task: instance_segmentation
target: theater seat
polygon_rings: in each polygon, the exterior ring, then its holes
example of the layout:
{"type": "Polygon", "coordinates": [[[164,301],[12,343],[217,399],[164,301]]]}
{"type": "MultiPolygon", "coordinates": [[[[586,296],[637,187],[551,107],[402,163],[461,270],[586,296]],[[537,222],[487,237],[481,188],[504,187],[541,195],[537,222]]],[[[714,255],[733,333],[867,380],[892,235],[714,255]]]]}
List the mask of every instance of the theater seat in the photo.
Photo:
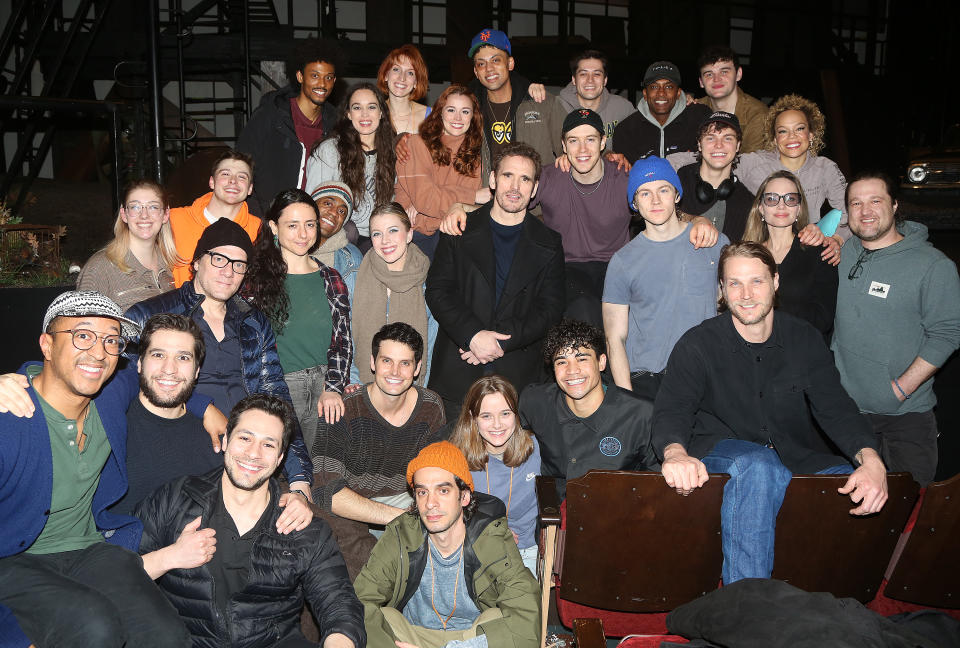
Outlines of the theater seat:
{"type": "Polygon", "coordinates": [[[777,520],[773,577],[809,592],[828,592],[839,598],[852,597],[865,604],[877,595],[885,570],[915,503],[919,487],[908,473],[892,473],[887,476],[888,499],[881,512],[868,516],[854,516],[847,512],[854,507],[848,496],[839,494],[836,490],[846,482],[848,476],[810,475],[795,475],[788,486],[777,520]]]}
{"type": "MultiPolygon", "coordinates": [[[[665,613],[718,587],[722,562],[720,534],[720,510],[727,474],[712,475],[705,487],[684,498],[668,487],[660,474],[619,471],[591,471],[582,478],[567,482],[567,499],[562,506],[556,501],[553,479],[539,477],[537,487],[542,520],[547,525],[545,557],[549,554],[551,532],[557,539],[556,560],[546,559],[545,574],[555,564],[557,610],[562,624],[594,635],[600,627],[606,636],[645,635],[629,639],[624,645],[642,648],[675,639],[666,634],[665,613]],[[600,619],[600,624],[583,625],[587,618],[600,619]]],[[[906,472],[888,476],[889,500],[880,513],[866,517],[850,515],[851,501],[836,491],[848,479],[843,476],[795,476],[787,490],[777,523],[774,576],[801,588],[869,601],[878,593],[885,569],[913,506],[918,487],[906,472]]],[[[548,600],[549,579],[544,579],[544,602],[548,600]]]]}

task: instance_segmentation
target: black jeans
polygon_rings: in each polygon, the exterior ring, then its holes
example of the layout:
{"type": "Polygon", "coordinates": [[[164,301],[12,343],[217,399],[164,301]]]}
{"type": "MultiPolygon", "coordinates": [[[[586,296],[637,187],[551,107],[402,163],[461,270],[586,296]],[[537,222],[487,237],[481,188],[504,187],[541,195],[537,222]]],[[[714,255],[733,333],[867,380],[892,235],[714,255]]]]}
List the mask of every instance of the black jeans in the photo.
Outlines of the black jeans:
{"type": "Polygon", "coordinates": [[[594,262],[574,262],[565,264],[566,292],[566,303],[564,318],[584,321],[603,330],[601,299],[602,300],[604,283],[607,266],[606,262],[596,261],[594,262]]]}
{"type": "Polygon", "coordinates": [[[924,487],[934,480],[938,461],[938,447],[937,443],[938,431],[936,419],[932,409],[925,412],[913,412],[900,415],[882,415],[870,413],[866,414],[880,442],[881,449],[880,453],[888,471],[893,472],[903,471],[910,472],[915,480],[924,487]]]}
{"type": "Polygon", "coordinates": [[[634,393],[648,398],[651,402],[655,401],[658,392],[663,378],[664,372],[656,373],[642,371],[631,373],[631,385],[634,393]]]}
{"type": "Polygon", "coordinates": [[[145,572],[139,556],[118,546],[100,542],[81,550],[41,555],[23,553],[0,559],[0,602],[11,609],[25,633],[37,647],[134,647],[179,648],[191,645],[190,637],[176,610],[145,572]]]}

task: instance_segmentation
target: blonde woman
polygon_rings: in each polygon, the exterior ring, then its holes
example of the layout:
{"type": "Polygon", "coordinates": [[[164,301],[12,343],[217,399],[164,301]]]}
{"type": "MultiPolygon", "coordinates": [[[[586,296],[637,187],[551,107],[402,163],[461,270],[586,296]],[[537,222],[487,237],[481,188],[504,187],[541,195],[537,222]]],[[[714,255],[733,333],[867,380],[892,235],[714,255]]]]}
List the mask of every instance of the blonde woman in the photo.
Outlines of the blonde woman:
{"type": "Polygon", "coordinates": [[[821,257],[819,248],[804,245],[798,236],[809,223],[808,209],[804,190],[796,176],[788,171],[781,170],[773,173],[761,183],[748,217],[743,240],[761,243],[771,252],[777,264],[779,278],[778,309],[808,321],[828,339],[833,326],[838,286],[838,270],[821,257]]]}
{"type": "Polygon", "coordinates": [[[164,189],[152,180],[140,179],[128,185],[114,225],[114,238],[87,261],[80,273],[77,283],[78,290],[96,290],[116,302],[124,311],[135,303],[168,291],[174,288],[171,269],[178,259],[169,222],[169,205],[164,189]]]}

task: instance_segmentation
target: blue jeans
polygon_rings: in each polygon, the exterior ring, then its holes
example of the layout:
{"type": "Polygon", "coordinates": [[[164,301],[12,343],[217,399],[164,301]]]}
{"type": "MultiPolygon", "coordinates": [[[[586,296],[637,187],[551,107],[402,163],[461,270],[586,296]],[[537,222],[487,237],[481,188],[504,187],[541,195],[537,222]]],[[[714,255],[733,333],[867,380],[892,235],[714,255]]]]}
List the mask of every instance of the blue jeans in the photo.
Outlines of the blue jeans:
{"type": "MultiPolygon", "coordinates": [[[[702,459],[709,473],[727,473],[731,477],[725,486],[721,514],[721,535],[723,554],[722,581],[727,585],[744,578],[769,578],[773,569],[776,519],[792,474],[781,462],[775,450],[756,443],[734,439],[727,439],[717,443],[711,452],[702,459]]],[[[848,463],[825,469],[817,474],[848,474],[854,470],[848,463]]]]}

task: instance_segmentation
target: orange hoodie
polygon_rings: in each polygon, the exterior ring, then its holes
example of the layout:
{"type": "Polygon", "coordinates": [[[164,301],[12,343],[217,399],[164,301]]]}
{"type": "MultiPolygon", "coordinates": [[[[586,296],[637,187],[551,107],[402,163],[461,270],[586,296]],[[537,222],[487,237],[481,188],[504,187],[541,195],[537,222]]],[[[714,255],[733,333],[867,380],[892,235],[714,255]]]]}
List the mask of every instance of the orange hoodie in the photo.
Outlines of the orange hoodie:
{"type": "MultiPolygon", "coordinates": [[[[170,209],[170,222],[178,257],[187,262],[176,264],[173,269],[174,284],[178,289],[183,283],[191,279],[190,264],[194,254],[197,243],[204,229],[211,224],[203,213],[214,193],[210,192],[198,198],[189,206],[170,209]]],[[[233,220],[247,232],[253,242],[255,242],[261,222],[260,218],[249,213],[246,202],[244,202],[233,220]]]]}

